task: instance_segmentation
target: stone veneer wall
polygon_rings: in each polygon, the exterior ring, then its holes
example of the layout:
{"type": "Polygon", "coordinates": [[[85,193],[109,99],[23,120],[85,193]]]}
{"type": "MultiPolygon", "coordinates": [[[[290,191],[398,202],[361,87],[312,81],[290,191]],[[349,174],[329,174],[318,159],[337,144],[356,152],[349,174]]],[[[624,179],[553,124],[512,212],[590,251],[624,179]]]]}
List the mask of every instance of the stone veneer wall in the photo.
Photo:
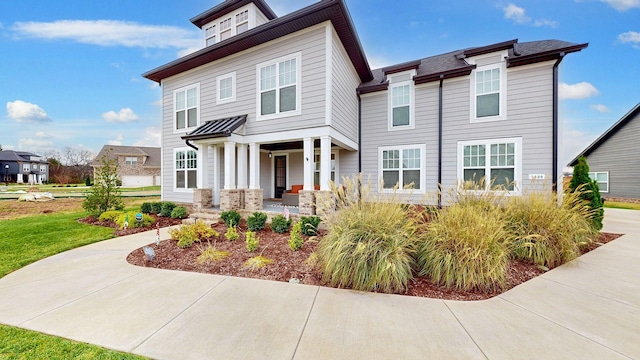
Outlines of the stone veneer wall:
{"type": "Polygon", "coordinates": [[[212,189],[194,189],[193,200],[193,206],[194,210],[199,211],[203,209],[208,209],[213,207],[213,193],[212,189]]]}
{"type": "Polygon", "coordinates": [[[335,199],[331,191],[315,191],[315,197],[316,215],[323,216],[328,215],[332,212],[335,211],[336,205],[335,199]]]}
{"type": "Polygon", "coordinates": [[[245,189],[244,192],[244,209],[251,211],[259,211],[263,210],[263,189],[245,189]]]}
{"type": "Polygon", "coordinates": [[[239,210],[243,208],[242,200],[244,199],[244,190],[238,189],[224,189],[220,191],[220,208],[222,211],[235,210],[239,210]],[[240,196],[242,192],[242,197],[240,196]]]}
{"type": "Polygon", "coordinates": [[[300,215],[308,216],[316,214],[316,204],[315,200],[316,200],[315,194],[316,192],[312,190],[300,190],[299,193],[299,211],[300,215]]]}

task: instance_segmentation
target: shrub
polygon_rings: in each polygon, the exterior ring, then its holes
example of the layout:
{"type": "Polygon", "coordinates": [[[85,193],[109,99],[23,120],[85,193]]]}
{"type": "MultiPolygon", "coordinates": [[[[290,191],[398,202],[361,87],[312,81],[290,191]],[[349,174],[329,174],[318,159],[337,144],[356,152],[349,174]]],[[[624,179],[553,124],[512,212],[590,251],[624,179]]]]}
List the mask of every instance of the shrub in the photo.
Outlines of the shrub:
{"type": "Polygon", "coordinates": [[[504,288],[505,284],[505,277],[509,259],[509,245],[511,240],[502,211],[496,207],[485,209],[484,204],[472,203],[459,203],[442,210],[434,216],[432,220],[427,226],[427,231],[421,233],[421,237],[423,242],[419,250],[418,261],[421,276],[428,275],[435,283],[462,290],[478,289],[484,291],[492,291],[504,288]]]}
{"type": "Polygon", "coordinates": [[[136,213],[134,210],[129,212],[123,213],[116,219],[116,223],[123,229],[125,221],[128,221],[128,227],[133,228],[139,228],[148,227],[152,225],[155,221],[150,215],[144,214],[141,222],[138,222],[135,217],[136,213]]]}
{"type": "Polygon", "coordinates": [[[152,213],[152,204],[147,202],[144,202],[141,206],[141,212],[145,214],[149,214],[152,213]]]}
{"type": "Polygon", "coordinates": [[[287,219],[282,215],[280,214],[272,218],[271,223],[271,230],[277,233],[284,233],[288,231],[291,224],[291,219],[287,219]]]}
{"type": "MultiPolygon", "coordinates": [[[[100,159],[101,166],[96,167],[96,173],[94,181],[94,185],[90,188],[89,193],[81,206],[92,215],[98,217],[104,212],[110,210],[121,210],[125,207],[121,197],[121,193],[116,183],[118,167],[118,162],[114,159],[109,159],[109,151],[100,159]]],[[[67,183],[67,187],[71,186],[67,183]]]]}
{"type": "Polygon", "coordinates": [[[296,222],[293,226],[292,230],[290,234],[290,238],[288,242],[289,247],[294,251],[297,251],[303,247],[304,241],[302,234],[301,227],[302,229],[302,223],[300,222],[296,222]]]}
{"type": "Polygon", "coordinates": [[[230,227],[239,225],[241,218],[241,216],[237,211],[233,210],[228,210],[230,211],[225,211],[221,213],[221,217],[227,227],[230,227]]]}
{"type": "Polygon", "coordinates": [[[260,256],[253,257],[248,259],[244,264],[244,268],[254,271],[259,269],[273,262],[273,260],[267,258],[260,255],[260,256]]]}
{"type": "Polygon", "coordinates": [[[254,252],[257,250],[259,243],[259,237],[256,236],[255,232],[251,231],[247,231],[246,233],[246,237],[245,241],[246,243],[246,247],[249,252],[254,252]]]}
{"type": "Polygon", "coordinates": [[[230,255],[229,251],[224,251],[218,250],[214,247],[209,244],[206,248],[200,249],[200,255],[196,258],[196,263],[200,265],[211,264],[221,260],[230,255]]]}
{"type": "Polygon", "coordinates": [[[303,216],[300,220],[301,226],[301,230],[303,234],[309,236],[313,236],[317,234],[319,223],[321,222],[321,218],[317,216],[309,216],[307,217],[303,216]]]}
{"type": "Polygon", "coordinates": [[[187,217],[187,211],[185,207],[183,206],[177,206],[172,210],[171,214],[171,218],[176,219],[183,219],[187,217]]]}
{"type": "Polygon", "coordinates": [[[570,193],[565,195],[562,206],[558,206],[558,201],[556,196],[540,193],[533,193],[509,199],[506,213],[508,217],[508,228],[515,236],[512,254],[514,258],[528,261],[537,265],[551,268],[572,260],[580,255],[580,248],[591,243],[597,237],[597,231],[592,227],[589,219],[593,211],[580,197],[579,193],[570,193]]]}
{"type": "Polygon", "coordinates": [[[173,210],[176,206],[176,204],[172,202],[163,202],[161,208],[160,214],[158,215],[165,217],[170,217],[173,210]]]}
{"type": "MultiPolygon", "coordinates": [[[[346,179],[345,184],[344,195],[335,212],[328,214],[326,221],[328,231],[319,242],[316,250],[319,269],[322,273],[323,281],[333,286],[352,288],[356,290],[386,292],[392,293],[405,290],[409,281],[413,278],[412,269],[415,263],[414,256],[416,251],[415,224],[395,194],[388,198],[371,193],[371,184],[361,188],[359,178],[355,181],[346,179]]],[[[332,192],[337,191],[332,184],[332,192]]]]}
{"type": "Polygon", "coordinates": [[[248,230],[253,231],[263,230],[265,227],[267,218],[267,214],[263,212],[254,212],[252,215],[247,218],[247,226],[248,230]]]}
{"type": "Polygon", "coordinates": [[[225,238],[230,241],[236,241],[239,237],[239,235],[235,226],[232,226],[228,227],[226,232],[225,234],[225,238]]]}
{"type": "Polygon", "coordinates": [[[153,202],[152,204],[151,202],[152,213],[156,214],[160,214],[162,210],[163,203],[161,202],[153,202]]]}
{"type": "Polygon", "coordinates": [[[87,186],[91,186],[91,180],[90,176],[87,176],[85,180],[85,185],[87,186]]]}
{"type": "Polygon", "coordinates": [[[182,225],[178,228],[169,229],[169,233],[172,239],[178,241],[177,245],[182,248],[190,247],[195,242],[199,242],[203,240],[207,240],[219,236],[219,233],[208,225],[200,221],[196,221],[195,224],[182,225]]]}
{"type": "Polygon", "coordinates": [[[604,217],[603,201],[596,181],[591,179],[589,176],[589,167],[587,163],[587,159],[582,155],[578,160],[578,164],[574,166],[573,176],[569,185],[570,192],[574,193],[578,193],[580,198],[586,201],[593,211],[590,221],[595,230],[601,230],[603,226],[602,222],[604,217]]]}
{"type": "Polygon", "coordinates": [[[116,210],[112,210],[104,212],[100,215],[99,220],[100,221],[107,221],[116,222],[116,221],[123,213],[122,211],[116,210]]]}

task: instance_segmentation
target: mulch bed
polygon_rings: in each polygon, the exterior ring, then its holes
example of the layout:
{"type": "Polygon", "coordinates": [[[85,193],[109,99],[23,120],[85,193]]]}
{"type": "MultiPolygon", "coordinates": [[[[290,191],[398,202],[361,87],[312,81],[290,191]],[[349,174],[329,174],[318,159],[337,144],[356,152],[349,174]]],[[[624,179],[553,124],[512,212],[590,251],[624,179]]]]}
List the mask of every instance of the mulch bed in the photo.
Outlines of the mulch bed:
{"type": "Polygon", "coordinates": [[[152,230],[156,228],[156,226],[163,227],[167,227],[181,224],[183,220],[179,219],[173,219],[169,217],[165,217],[159,216],[155,214],[147,214],[154,219],[154,223],[152,226],[136,228],[130,227],[125,230],[120,228],[120,226],[110,221],[102,221],[92,216],[88,216],[84,218],[78,220],[78,222],[91,225],[107,227],[114,228],[114,236],[124,236],[142,232],[152,230]]]}
{"type": "MultiPolygon", "coordinates": [[[[202,250],[208,246],[207,242],[195,244],[189,248],[182,249],[177,246],[177,241],[169,240],[161,241],[159,245],[149,244],[155,251],[154,261],[149,261],[141,248],[135,250],[127,256],[127,261],[132,264],[146,267],[242,277],[288,282],[292,279],[298,279],[302,284],[315,285],[323,285],[318,271],[307,260],[317,245],[317,237],[305,237],[305,243],[300,251],[292,251],[288,246],[289,234],[278,234],[268,229],[256,232],[260,240],[258,251],[251,253],[245,247],[245,236],[246,226],[243,219],[239,227],[240,238],[233,242],[225,239],[226,226],[222,223],[211,226],[220,234],[216,242],[209,243],[217,250],[230,252],[228,257],[213,263],[199,265],[196,261],[202,250]],[[258,270],[250,270],[244,266],[246,260],[259,255],[272,259],[272,263],[258,270]]],[[[502,292],[462,291],[448,289],[433,283],[428,278],[415,278],[409,285],[407,291],[401,295],[457,300],[479,300],[491,298],[502,292]]],[[[507,290],[531,279],[545,272],[536,266],[520,261],[512,261],[507,272],[507,290]]],[[[588,252],[620,236],[619,234],[601,233],[596,243],[583,252],[588,252]]],[[[321,231],[318,237],[323,236],[321,231]]]]}

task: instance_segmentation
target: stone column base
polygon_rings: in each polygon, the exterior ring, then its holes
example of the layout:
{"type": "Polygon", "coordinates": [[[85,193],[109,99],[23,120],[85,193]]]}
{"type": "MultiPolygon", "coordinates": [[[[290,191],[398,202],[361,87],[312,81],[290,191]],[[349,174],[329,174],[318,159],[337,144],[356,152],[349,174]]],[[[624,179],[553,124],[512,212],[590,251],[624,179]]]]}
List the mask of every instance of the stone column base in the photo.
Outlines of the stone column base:
{"type": "Polygon", "coordinates": [[[208,189],[194,189],[193,200],[193,207],[195,211],[199,211],[205,209],[212,208],[213,204],[213,193],[212,189],[208,189]]]}
{"type": "Polygon", "coordinates": [[[316,214],[316,206],[315,191],[311,190],[300,190],[299,193],[299,214],[305,216],[310,216],[316,214]]]}
{"type": "Polygon", "coordinates": [[[244,192],[244,208],[249,211],[259,211],[263,210],[263,189],[245,189],[244,192]]]}
{"type": "Polygon", "coordinates": [[[220,191],[220,209],[223,211],[234,210],[238,210],[242,209],[241,198],[241,192],[244,196],[244,190],[238,189],[224,189],[220,191]]]}
{"type": "Polygon", "coordinates": [[[316,214],[320,216],[330,215],[329,214],[335,211],[336,204],[333,195],[332,191],[315,191],[316,203],[316,214]]]}

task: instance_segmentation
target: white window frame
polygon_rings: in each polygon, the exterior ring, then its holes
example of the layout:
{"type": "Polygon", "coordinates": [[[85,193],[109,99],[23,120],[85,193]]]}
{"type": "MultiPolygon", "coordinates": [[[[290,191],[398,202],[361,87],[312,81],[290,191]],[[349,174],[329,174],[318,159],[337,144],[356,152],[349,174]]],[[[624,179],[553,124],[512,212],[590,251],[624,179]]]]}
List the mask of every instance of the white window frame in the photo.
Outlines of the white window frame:
{"type": "MultiPolygon", "coordinates": [[[[332,161],[334,162],[334,169],[330,171],[334,176],[334,180],[332,180],[336,184],[340,183],[339,170],[339,151],[333,150],[332,149],[331,154],[334,158],[332,161]]],[[[321,167],[320,168],[321,160],[320,162],[321,155],[320,151],[314,151],[314,185],[321,185],[315,183],[316,174],[318,174],[318,179],[320,179],[320,175],[321,167]]],[[[331,180],[331,175],[329,179],[331,180]]]]}
{"type": "Polygon", "coordinates": [[[232,102],[236,100],[236,71],[230,73],[219,76],[216,79],[216,85],[217,83],[216,92],[216,104],[222,104],[232,102]],[[231,79],[231,97],[222,98],[221,95],[222,86],[221,83],[227,79],[231,79]]]}
{"type": "Polygon", "coordinates": [[[261,63],[256,65],[256,117],[258,121],[275,119],[293,116],[300,115],[302,111],[301,96],[301,85],[302,87],[301,74],[302,63],[301,60],[301,52],[296,53],[284,56],[261,63]],[[280,112],[279,102],[280,98],[280,89],[292,85],[281,86],[279,77],[280,74],[279,63],[295,59],[296,63],[296,79],[295,83],[296,89],[296,109],[284,112],[280,112]],[[275,64],[276,72],[276,87],[275,85],[276,97],[275,101],[276,111],[274,114],[261,115],[261,95],[263,91],[261,89],[261,69],[275,64]]]}
{"type": "Polygon", "coordinates": [[[183,148],[174,148],[172,161],[173,163],[173,171],[172,175],[173,181],[173,190],[176,192],[193,192],[193,189],[197,188],[198,178],[198,172],[202,170],[198,168],[199,157],[199,152],[189,147],[183,148]],[[196,172],[196,188],[188,188],[188,171],[195,170],[196,172]],[[184,181],[185,187],[181,188],[177,187],[177,170],[185,170],[184,181]],[[185,167],[180,169],[177,166],[177,154],[183,152],[184,156],[185,167]],[[196,167],[189,167],[189,160],[188,156],[189,152],[194,152],[196,155],[195,162],[196,160],[196,167]]]}
{"type": "Polygon", "coordinates": [[[138,161],[138,158],[134,156],[126,156],[125,159],[125,165],[137,165],[138,161]]]}
{"type": "Polygon", "coordinates": [[[40,165],[40,172],[46,172],[47,168],[46,165],[40,165]]]}
{"type": "Polygon", "coordinates": [[[250,13],[249,9],[246,9],[235,14],[235,33],[236,35],[241,33],[243,32],[238,32],[239,25],[240,26],[244,24],[247,24],[247,28],[244,32],[248,31],[249,29],[249,23],[250,13]],[[246,14],[246,18],[239,21],[238,22],[238,17],[243,14],[246,14]]]}
{"type": "Polygon", "coordinates": [[[219,20],[218,25],[219,30],[218,37],[218,41],[223,41],[230,38],[235,35],[234,34],[234,30],[235,28],[233,24],[233,17],[226,17],[228,18],[223,18],[219,20]],[[230,34],[227,37],[223,39],[223,34],[225,34],[226,33],[230,34]],[[228,27],[223,27],[223,25],[228,27]]]}
{"type": "Polygon", "coordinates": [[[211,24],[208,24],[204,26],[205,47],[213,45],[217,43],[218,41],[218,37],[217,30],[218,28],[215,23],[211,24]],[[213,42],[209,44],[209,39],[213,39],[213,42]],[[206,33],[211,29],[213,30],[208,34],[206,33]]]}
{"type": "Polygon", "coordinates": [[[31,170],[31,164],[27,163],[23,163],[22,170],[24,172],[30,172],[31,170]]]}
{"type": "Polygon", "coordinates": [[[411,70],[388,75],[387,78],[389,82],[388,95],[388,130],[392,131],[415,129],[415,85],[413,78],[416,74],[416,70],[411,70]],[[397,106],[394,106],[394,88],[409,86],[409,125],[403,125],[393,126],[393,109],[397,106]],[[396,79],[409,77],[408,80],[399,81],[396,79]]]}
{"type": "Polygon", "coordinates": [[[504,58],[509,54],[506,51],[498,53],[493,53],[468,59],[466,60],[471,64],[476,64],[476,62],[488,58],[499,56],[501,60],[500,62],[490,64],[478,65],[472,72],[470,76],[470,123],[476,123],[505,120],[507,119],[507,80],[508,74],[504,58]],[[478,97],[476,85],[478,72],[483,71],[492,70],[494,69],[499,69],[500,73],[499,108],[499,114],[494,116],[489,116],[477,117],[477,97],[478,97]]]}
{"type": "MultiPolygon", "coordinates": [[[[393,193],[394,191],[399,193],[426,194],[426,144],[412,144],[410,145],[390,146],[378,147],[378,178],[380,182],[379,188],[379,192],[384,193],[393,193]],[[417,148],[420,152],[420,168],[418,169],[420,172],[420,178],[419,189],[414,188],[412,189],[402,189],[403,177],[402,167],[403,159],[403,150],[411,150],[417,148]],[[399,150],[400,157],[399,160],[400,167],[398,168],[399,174],[399,182],[398,189],[394,190],[395,189],[386,188],[382,185],[383,173],[383,151],[399,150]]],[[[415,170],[412,167],[410,170],[415,170]]]]}
{"type": "Polygon", "coordinates": [[[221,34],[227,31],[229,31],[229,38],[242,33],[243,32],[238,33],[238,26],[247,23],[247,31],[250,30],[256,26],[256,9],[255,4],[251,3],[238,9],[233,13],[224,15],[224,16],[217,18],[201,27],[203,38],[204,47],[210,46],[219,43],[221,41],[221,34]],[[225,20],[229,20],[230,28],[232,30],[221,31],[221,25],[225,20]],[[237,16],[244,13],[247,12],[247,19],[239,22],[237,20],[237,16]],[[209,39],[213,39],[214,41],[208,44],[209,39]]]}
{"type": "Polygon", "coordinates": [[[190,85],[174,90],[173,93],[173,133],[184,133],[197,128],[200,123],[200,116],[201,112],[200,105],[200,82],[195,84],[190,85]],[[177,94],[184,91],[185,97],[185,127],[178,129],[177,125],[177,94]],[[188,98],[187,100],[188,90],[195,89],[196,91],[196,105],[188,108],[188,98]],[[188,126],[188,110],[192,108],[196,108],[196,122],[195,126],[188,126]]]}
{"type": "MultiPolygon", "coordinates": [[[[522,137],[517,137],[513,138],[503,138],[476,140],[464,141],[458,141],[457,166],[457,177],[459,186],[462,186],[464,182],[464,147],[474,145],[485,145],[485,175],[489,174],[488,181],[486,181],[486,186],[485,191],[491,190],[489,188],[491,176],[491,169],[500,166],[491,166],[491,145],[495,144],[514,143],[515,148],[514,151],[514,179],[510,180],[514,182],[514,190],[510,191],[505,191],[506,195],[511,196],[521,195],[522,185],[522,160],[523,154],[522,141],[522,137]]],[[[475,192],[476,191],[468,190],[467,191],[475,192]]]]}
{"type": "Polygon", "coordinates": [[[588,174],[591,179],[596,181],[597,185],[598,183],[599,191],[602,193],[609,193],[610,191],[610,181],[609,172],[607,171],[602,171],[598,172],[589,172],[588,174]],[[596,179],[598,174],[606,174],[606,178],[607,178],[606,182],[600,182],[596,179]],[[607,190],[605,191],[600,188],[600,183],[606,183],[607,185],[607,190]]]}

